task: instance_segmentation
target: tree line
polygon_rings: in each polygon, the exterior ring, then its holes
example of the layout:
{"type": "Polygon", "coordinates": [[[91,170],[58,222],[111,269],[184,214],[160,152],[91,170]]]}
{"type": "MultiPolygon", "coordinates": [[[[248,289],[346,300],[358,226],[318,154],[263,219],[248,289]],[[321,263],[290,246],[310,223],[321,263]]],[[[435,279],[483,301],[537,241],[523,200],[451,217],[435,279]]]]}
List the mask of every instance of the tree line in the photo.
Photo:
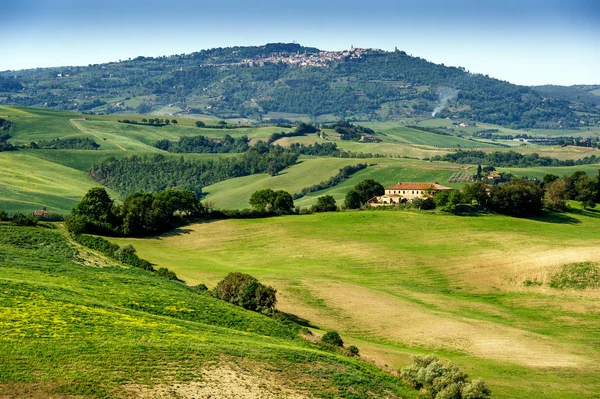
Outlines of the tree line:
{"type": "Polygon", "coordinates": [[[482,151],[470,150],[459,150],[455,152],[443,155],[438,155],[431,157],[431,161],[444,161],[463,164],[483,164],[495,167],[522,167],[555,166],[573,166],[593,164],[600,162],[600,157],[595,155],[587,156],[581,159],[573,160],[560,160],[556,158],[541,156],[536,153],[525,155],[518,153],[514,151],[486,153],[482,151]]]}
{"type": "Polygon", "coordinates": [[[289,152],[278,146],[270,146],[265,143],[260,142],[244,153],[235,157],[227,157],[203,160],[166,157],[160,154],[140,157],[136,156],[118,159],[111,157],[97,164],[93,165],[89,173],[92,178],[106,186],[126,195],[136,192],[155,192],[171,188],[175,188],[191,190],[199,197],[202,193],[202,187],[221,181],[237,177],[261,173],[267,173],[273,176],[288,167],[296,163],[298,155],[289,152]]]}
{"type": "Polygon", "coordinates": [[[242,153],[248,151],[250,141],[246,135],[239,138],[234,138],[227,133],[222,139],[211,139],[201,135],[195,136],[183,136],[176,142],[167,139],[159,140],[155,145],[155,147],[165,151],[176,153],[242,153]]]}

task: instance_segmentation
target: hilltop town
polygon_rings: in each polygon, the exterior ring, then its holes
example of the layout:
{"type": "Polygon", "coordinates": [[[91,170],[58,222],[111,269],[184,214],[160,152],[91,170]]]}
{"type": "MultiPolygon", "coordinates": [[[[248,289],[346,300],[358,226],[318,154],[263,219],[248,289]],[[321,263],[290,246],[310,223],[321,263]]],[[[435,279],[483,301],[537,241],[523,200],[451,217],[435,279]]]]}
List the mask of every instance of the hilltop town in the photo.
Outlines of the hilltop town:
{"type": "Polygon", "coordinates": [[[261,55],[251,59],[245,59],[240,62],[231,64],[231,65],[262,66],[269,64],[276,64],[281,63],[291,65],[306,66],[327,67],[334,63],[349,61],[355,61],[364,58],[368,55],[379,54],[383,54],[385,51],[373,48],[356,48],[352,45],[349,50],[337,51],[299,52],[279,52],[261,56],[261,55]]]}

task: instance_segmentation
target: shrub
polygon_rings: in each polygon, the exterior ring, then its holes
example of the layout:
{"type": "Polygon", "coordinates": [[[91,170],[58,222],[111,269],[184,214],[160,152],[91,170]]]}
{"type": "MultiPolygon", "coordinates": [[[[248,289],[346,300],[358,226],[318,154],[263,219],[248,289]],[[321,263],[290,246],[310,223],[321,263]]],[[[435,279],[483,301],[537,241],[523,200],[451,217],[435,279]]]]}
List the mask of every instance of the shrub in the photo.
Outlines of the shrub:
{"type": "Polygon", "coordinates": [[[515,179],[507,183],[502,183],[492,187],[490,194],[490,208],[495,211],[500,213],[517,216],[538,214],[541,212],[543,199],[543,190],[534,183],[523,179],[515,179]]]}
{"type": "Polygon", "coordinates": [[[162,267],[158,269],[157,268],[156,273],[157,275],[163,277],[167,279],[176,281],[180,281],[175,273],[166,268],[162,267]]]}
{"type": "Polygon", "coordinates": [[[261,312],[266,312],[273,309],[276,303],[276,290],[271,287],[262,284],[255,278],[245,273],[234,272],[227,275],[223,280],[218,283],[213,292],[213,296],[242,307],[246,309],[261,312]]]}
{"type": "Polygon", "coordinates": [[[357,356],[359,355],[359,351],[358,347],[354,346],[355,345],[351,345],[347,348],[349,352],[352,356],[357,356]]]}
{"type": "Polygon", "coordinates": [[[189,287],[195,291],[200,292],[204,292],[208,291],[208,287],[204,284],[203,285],[202,283],[195,286],[189,287]]]}
{"type": "Polygon", "coordinates": [[[401,370],[400,377],[416,389],[420,390],[420,397],[432,399],[487,399],[491,393],[489,389],[482,380],[478,380],[468,381],[468,375],[456,365],[452,361],[445,365],[434,355],[412,356],[413,363],[401,370]]]}
{"type": "Polygon", "coordinates": [[[8,221],[8,213],[6,211],[0,210],[0,221],[8,221]]]}
{"type": "Polygon", "coordinates": [[[18,226],[22,226],[33,227],[37,225],[38,221],[38,219],[30,215],[26,215],[21,213],[14,213],[11,218],[11,223],[18,226]]]}
{"type": "Polygon", "coordinates": [[[321,342],[335,346],[339,347],[343,347],[343,341],[339,334],[335,331],[330,331],[326,333],[325,333],[321,339],[321,342]]]}

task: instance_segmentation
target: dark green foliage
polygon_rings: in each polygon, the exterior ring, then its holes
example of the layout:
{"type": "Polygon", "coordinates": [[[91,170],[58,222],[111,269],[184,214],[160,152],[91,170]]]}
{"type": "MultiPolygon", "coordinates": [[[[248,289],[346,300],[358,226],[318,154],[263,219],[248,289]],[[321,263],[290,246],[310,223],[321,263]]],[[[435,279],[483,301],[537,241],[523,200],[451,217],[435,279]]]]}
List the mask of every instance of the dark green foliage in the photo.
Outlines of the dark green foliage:
{"type": "Polygon", "coordinates": [[[435,209],[436,205],[436,204],[433,198],[417,198],[413,199],[412,203],[411,203],[414,208],[421,210],[428,210],[435,209]]]}
{"type": "Polygon", "coordinates": [[[358,356],[359,354],[359,348],[353,345],[351,345],[347,348],[349,353],[353,356],[358,356]]]}
{"type": "Polygon", "coordinates": [[[133,248],[134,247],[126,246],[122,248],[118,245],[110,242],[104,238],[82,234],[74,234],[72,237],[74,241],[86,247],[99,252],[104,255],[110,258],[121,262],[121,263],[148,271],[154,272],[154,269],[151,263],[138,257],[133,248]]]}
{"type": "Polygon", "coordinates": [[[9,151],[15,151],[18,149],[12,144],[7,141],[11,137],[9,133],[5,133],[10,130],[11,125],[12,126],[10,121],[0,118],[0,152],[9,151]]]}
{"type": "Polygon", "coordinates": [[[600,163],[600,157],[595,155],[587,156],[581,159],[573,160],[561,160],[554,158],[540,156],[536,153],[525,155],[513,151],[486,153],[482,151],[470,150],[465,151],[459,150],[455,152],[448,154],[442,156],[438,155],[431,157],[431,161],[444,161],[465,164],[484,164],[496,167],[522,167],[555,166],[573,166],[600,163]]]}
{"type": "Polygon", "coordinates": [[[202,121],[196,121],[195,123],[196,127],[202,128],[206,126],[206,124],[202,121]]]}
{"type": "Polygon", "coordinates": [[[66,149],[89,150],[97,150],[100,146],[93,140],[89,138],[76,138],[55,139],[47,141],[43,140],[36,143],[31,143],[29,147],[36,149],[66,149]]]}
{"type": "Polygon", "coordinates": [[[271,287],[263,285],[250,275],[237,272],[229,274],[217,284],[212,293],[215,297],[245,308],[246,309],[261,312],[266,312],[272,310],[276,303],[276,290],[271,287]]]}
{"type": "Polygon", "coordinates": [[[247,136],[235,138],[227,134],[221,139],[210,139],[202,135],[189,137],[185,136],[181,137],[178,142],[172,142],[166,139],[158,141],[154,146],[165,151],[177,153],[241,153],[246,152],[249,148],[249,140],[247,136]]]}
{"type": "Polygon", "coordinates": [[[177,276],[176,273],[166,268],[162,267],[156,270],[156,274],[159,276],[167,279],[176,281],[180,281],[177,276]]]}
{"type": "Polygon", "coordinates": [[[269,189],[257,190],[252,194],[249,200],[249,204],[253,206],[256,211],[261,212],[290,213],[294,207],[292,195],[282,190],[276,191],[269,189]]]}
{"type": "Polygon", "coordinates": [[[282,170],[296,163],[298,156],[290,153],[281,147],[260,142],[245,153],[236,157],[229,157],[201,160],[189,160],[167,157],[158,154],[150,157],[108,158],[102,162],[94,165],[90,171],[90,175],[96,180],[109,187],[126,195],[136,192],[155,192],[171,188],[185,189],[193,191],[199,197],[202,193],[202,187],[227,179],[261,173],[276,174],[282,170]]]}
{"type": "Polygon", "coordinates": [[[503,183],[491,187],[489,205],[490,209],[497,212],[516,216],[535,215],[541,212],[543,205],[543,198],[544,194],[542,189],[534,183],[523,179],[513,179],[511,182],[503,183]]]}
{"type": "Polygon", "coordinates": [[[21,226],[32,227],[36,226],[38,223],[38,219],[35,217],[21,213],[14,213],[10,218],[11,223],[17,226],[21,226]]]}
{"type": "Polygon", "coordinates": [[[346,166],[340,169],[338,173],[327,181],[323,181],[315,185],[308,187],[302,189],[300,193],[293,194],[293,199],[299,199],[310,193],[326,189],[334,186],[338,184],[347,179],[355,173],[366,168],[368,164],[358,164],[353,166],[351,165],[346,166]]]}
{"type": "Polygon", "coordinates": [[[71,217],[67,218],[66,227],[73,234],[89,233],[105,235],[145,236],[165,231],[185,220],[197,217],[204,213],[204,208],[193,192],[189,190],[174,190],[170,189],[153,194],[149,193],[135,193],[127,197],[121,206],[114,206],[112,200],[103,188],[92,188],[73,209],[71,217]]]}
{"type": "Polygon", "coordinates": [[[384,187],[380,183],[375,181],[372,179],[366,179],[356,185],[352,190],[348,192],[345,198],[345,207],[348,209],[357,209],[368,202],[368,200],[375,196],[379,196],[385,193],[384,187]]]}
{"type": "Polygon", "coordinates": [[[208,291],[208,287],[204,284],[200,283],[202,284],[199,284],[191,287],[189,287],[195,291],[200,292],[206,292],[208,291]]]}
{"type": "Polygon", "coordinates": [[[452,362],[448,362],[445,366],[435,355],[412,356],[413,363],[401,370],[400,377],[416,389],[420,390],[419,398],[428,399],[487,399],[491,395],[491,391],[482,380],[478,380],[468,381],[468,375],[452,362]]]}
{"type": "Polygon", "coordinates": [[[282,138],[287,137],[292,137],[301,136],[312,133],[316,133],[321,130],[315,126],[308,124],[304,123],[300,123],[292,132],[286,133],[285,132],[273,133],[268,139],[268,143],[272,143],[282,138]]]}
{"type": "Polygon", "coordinates": [[[375,133],[373,130],[362,126],[357,126],[345,121],[340,121],[332,125],[326,126],[323,127],[330,129],[334,129],[337,133],[341,135],[341,140],[347,140],[358,141],[362,136],[367,135],[374,135],[375,133]]]}
{"type": "Polygon", "coordinates": [[[73,216],[84,216],[93,221],[108,223],[112,223],[114,221],[115,217],[113,210],[114,203],[105,189],[101,187],[94,187],[89,190],[75,207],[73,208],[72,213],[73,216]]]}
{"type": "Polygon", "coordinates": [[[343,347],[343,341],[339,334],[335,331],[328,331],[322,336],[321,341],[322,342],[331,345],[339,347],[343,347]]]}
{"type": "Polygon", "coordinates": [[[8,221],[9,219],[8,213],[5,211],[4,210],[0,210],[0,221],[8,221]]]}
{"type": "Polygon", "coordinates": [[[469,204],[474,202],[483,207],[487,207],[489,201],[489,197],[486,185],[481,182],[477,182],[472,184],[465,184],[462,189],[462,198],[465,203],[469,204]]]}
{"type": "Polygon", "coordinates": [[[310,209],[314,212],[334,212],[337,210],[337,206],[336,201],[334,197],[330,195],[326,195],[317,198],[317,203],[310,209]]]}

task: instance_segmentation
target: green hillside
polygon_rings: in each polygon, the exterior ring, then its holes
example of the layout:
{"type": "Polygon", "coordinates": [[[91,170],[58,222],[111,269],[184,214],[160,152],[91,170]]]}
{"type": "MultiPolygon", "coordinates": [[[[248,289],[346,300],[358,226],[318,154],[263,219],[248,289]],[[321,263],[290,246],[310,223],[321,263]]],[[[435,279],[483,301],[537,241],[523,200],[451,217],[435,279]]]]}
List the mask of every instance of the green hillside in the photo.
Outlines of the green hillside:
{"type": "Polygon", "coordinates": [[[239,394],[240,383],[246,398],[293,398],[374,397],[405,398],[416,397],[416,393],[402,384],[397,378],[355,358],[322,349],[299,337],[296,328],[234,306],[193,290],[181,283],[167,280],[141,270],[124,267],[74,245],[56,228],[19,228],[0,223],[0,391],[0,398],[145,398],[151,394],[163,397],[220,397],[239,394]]]}
{"type": "Polygon", "coordinates": [[[0,85],[0,92],[10,105],[41,106],[57,109],[109,113],[136,113],[170,115],[191,114],[259,121],[276,115],[305,120],[333,121],[343,118],[362,120],[398,121],[412,116],[445,118],[451,116],[510,127],[529,128],[576,127],[583,126],[598,126],[599,118],[596,102],[580,102],[570,91],[560,90],[551,96],[529,87],[516,85],[484,75],[471,73],[462,67],[451,67],[433,63],[399,50],[391,52],[372,49],[353,49],[330,58],[323,51],[293,43],[271,43],[263,46],[219,48],[166,57],[139,57],[130,60],[77,67],[44,68],[0,73],[0,80],[10,81],[11,85],[0,85]],[[289,64],[289,57],[298,59],[289,64]]]}
{"type": "MultiPolygon", "coordinates": [[[[480,376],[491,386],[495,398],[577,399],[597,397],[600,380],[600,314],[598,289],[554,289],[549,285],[561,270],[576,262],[591,262],[597,267],[600,256],[598,231],[598,212],[575,209],[569,213],[526,219],[497,216],[479,216],[467,217],[411,211],[356,211],[247,220],[227,220],[191,225],[166,235],[149,239],[115,239],[120,244],[133,243],[141,256],[161,266],[167,267],[192,284],[203,282],[212,286],[229,272],[239,270],[253,275],[279,289],[281,309],[295,314],[321,329],[337,328],[347,342],[357,345],[365,355],[396,368],[406,365],[410,354],[434,352],[463,366],[472,377],[480,376]]],[[[591,287],[599,281],[586,280],[591,287]]]]}

